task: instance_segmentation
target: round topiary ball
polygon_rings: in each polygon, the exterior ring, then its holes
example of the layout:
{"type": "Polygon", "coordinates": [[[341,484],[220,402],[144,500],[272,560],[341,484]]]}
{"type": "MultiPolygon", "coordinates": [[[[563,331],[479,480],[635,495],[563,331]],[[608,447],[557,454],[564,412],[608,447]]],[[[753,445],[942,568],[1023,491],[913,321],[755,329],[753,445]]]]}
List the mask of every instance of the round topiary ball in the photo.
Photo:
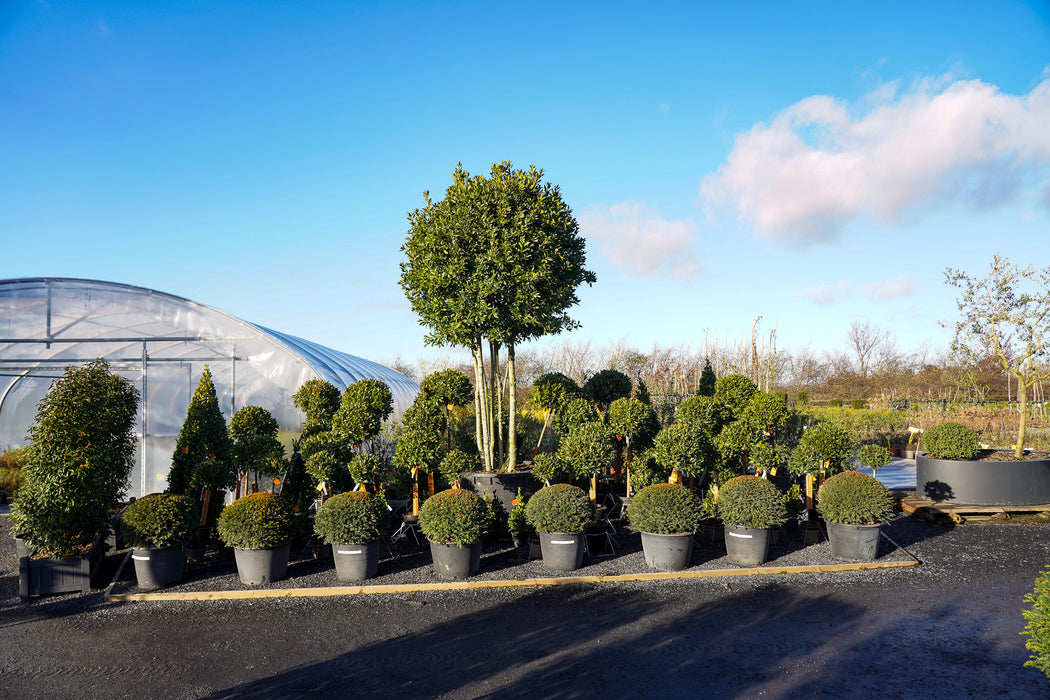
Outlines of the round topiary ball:
{"type": "Polygon", "coordinates": [[[224,508],[217,522],[217,531],[220,538],[227,546],[243,549],[264,549],[276,547],[288,541],[296,531],[293,505],[278,494],[262,492],[242,497],[224,508]]]}
{"type": "Polygon", "coordinates": [[[894,510],[893,498],[888,489],[872,476],[854,471],[847,471],[829,478],[820,488],[817,495],[817,508],[826,521],[837,523],[855,525],[865,525],[880,524],[887,521],[892,517],[894,510]]]}
{"type": "Polygon", "coordinates": [[[769,481],[753,475],[746,475],[736,477],[728,481],[719,489],[717,501],[717,515],[728,526],[743,526],[756,529],[767,528],[784,523],[787,519],[787,512],[783,494],[769,481]]]}
{"type": "Polygon", "coordinates": [[[360,490],[358,491],[340,493],[326,500],[317,513],[315,520],[315,531],[328,544],[367,544],[385,536],[390,522],[390,512],[385,498],[381,494],[360,490]]]}
{"type": "Polygon", "coordinates": [[[690,490],[678,484],[661,483],[647,486],[640,491],[632,498],[627,514],[628,520],[633,528],[642,532],[658,534],[674,534],[695,532],[703,515],[703,511],[700,499],[690,490]]]}
{"type": "Polygon", "coordinates": [[[197,530],[199,523],[199,512],[195,503],[182,495],[163,493],[154,493],[139,499],[131,504],[124,510],[121,520],[121,535],[125,542],[134,547],[167,547],[177,545],[189,540],[197,530]]]}
{"type": "Polygon", "coordinates": [[[923,435],[923,443],[929,456],[947,460],[971,460],[976,457],[980,449],[978,438],[976,432],[961,423],[953,422],[945,422],[929,428],[923,435]]]}
{"type": "Polygon", "coordinates": [[[563,532],[568,533],[581,532],[595,520],[595,508],[588,495],[583,489],[569,484],[552,484],[537,491],[529,500],[526,506],[526,519],[538,532],[563,532]]]}
{"type": "Polygon", "coordinates": [[[454,542],[460,545],[469,545],[479,541],[489,530],[492,524],[492,512],[485,500],[474,492],[461,489],[451,489],[434,494],[424,502],[419,515],[419,526],[424,535],[434,542],[454,542]]]}

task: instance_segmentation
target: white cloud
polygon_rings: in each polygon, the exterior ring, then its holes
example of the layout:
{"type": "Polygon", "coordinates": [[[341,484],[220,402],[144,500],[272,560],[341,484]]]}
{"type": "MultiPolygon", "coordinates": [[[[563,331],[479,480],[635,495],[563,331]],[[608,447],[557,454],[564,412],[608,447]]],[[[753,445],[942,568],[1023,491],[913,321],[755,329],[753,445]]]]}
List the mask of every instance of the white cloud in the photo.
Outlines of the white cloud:
{"type": "Polygon", "coordinates": [[[691,225],[685,221],[664,219],[643,203],[628,201],[603,209],[594,208],[583,211],[579,217],[581,229],[588,238],[599,243],[602,255],[618,268],[637,278],[651,275],[675,278],[691,278],[700,272],[699,258],[692,249],[696,236],[691,225]]]}
{"type": "Polygon", "coordinates": [[[1050,79],[1046,75],[1027,95],[1008,95],[978,80],[927,79],[903,94],[896,85],[883,86],[863,99],[864,113],[856,117],[842,101],[824,95],[805,98],[778,115],[771,124],[757,123],[749,132],[738,135],[728,159],[716,172],[704,178],[699,191],[707,202],[733,209],[741,219],[752,224],[760,236],[783,243],[807,243],[831,238],[852,218],[867,214],[881,221],[893,221],[935,200],[957,199],[978,207],[1000,206],[1016,199],[1025,189],[1044,189],[1050,180],[1050,79]]]}
{"type": "Polygon", "coordinates": [[[810,290],[806,290],[798,294],[795,298],[807,298],[819,305],[826,306],[834,304],[848,298],[853,295],[850,289],[850,282],[846,281],[840,281],[833,285],[828,284],[822,285],[810,290]]]}
{"type": "Polygon", "coordinates": [[[886,301],[910,295],[915,291],[919,279],[914,276],[902,275],[892,279],[879,281],[866,286],[864,292],[871,299],[877,301],[886,301]]]}

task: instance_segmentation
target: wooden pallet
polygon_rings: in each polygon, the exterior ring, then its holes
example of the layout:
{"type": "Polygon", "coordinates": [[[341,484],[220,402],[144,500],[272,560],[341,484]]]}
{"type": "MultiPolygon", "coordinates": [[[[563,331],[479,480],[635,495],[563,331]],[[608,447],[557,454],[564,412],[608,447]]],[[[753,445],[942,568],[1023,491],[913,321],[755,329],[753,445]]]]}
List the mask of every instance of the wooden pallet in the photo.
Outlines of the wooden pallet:
{"type": "Polygon", "coordinates": [[[991,506],[936,502],[918,497],[915,491],[895,491],[894,496],[903,511],[910,514],[932,522],[949,520],[956,523],[1009,520],[1019,516],[1034,516],[1050,522],[1050,504],[1015,506],[991,506]]]}

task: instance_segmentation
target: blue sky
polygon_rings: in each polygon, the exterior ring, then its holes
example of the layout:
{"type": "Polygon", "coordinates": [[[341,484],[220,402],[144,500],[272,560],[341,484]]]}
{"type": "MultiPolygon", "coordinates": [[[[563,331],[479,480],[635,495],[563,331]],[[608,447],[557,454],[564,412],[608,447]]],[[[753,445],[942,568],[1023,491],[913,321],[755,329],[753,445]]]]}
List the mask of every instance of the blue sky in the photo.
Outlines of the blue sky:
{"type": "Polygon", "coordinates": [[[559,339],[702,346],[705,330],[717,337],[748,335],[755,315],[779,329],[779,347],[841,348],[851,320],[871,321],[892,330],[902,349],[950,341],[936,321],[955,317],[954,292],[942,282],[946,265],[981,273],[997,252],[1041,268],[1050,264],[1050,2],[723,3],[383,3],[0,2],[0,278],[68,276],[132,283],[193,299],[251,321],[378,361],[447,355],[423,347],[422,330],[397,284],[408,211],[422,205],[424,190],[440,198],[458,161],[474,174],[501,160],[542,167],[573,209],[587,238],[589,266],[599,278],[573,313],[583,327],[559,339]]]}

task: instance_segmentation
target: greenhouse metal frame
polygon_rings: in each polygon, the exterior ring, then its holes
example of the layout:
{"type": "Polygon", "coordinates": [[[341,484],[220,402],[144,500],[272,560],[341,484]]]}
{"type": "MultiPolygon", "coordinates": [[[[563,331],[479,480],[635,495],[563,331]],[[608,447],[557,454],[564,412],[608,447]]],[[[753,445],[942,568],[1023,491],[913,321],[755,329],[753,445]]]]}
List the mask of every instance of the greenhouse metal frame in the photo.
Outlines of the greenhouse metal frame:
{"type": "Polygon", "coordinates": [[[206,365],[211,373],[221,410],[227,420],[241,407],[254,404],[270,411],[284,433],[300,433],[303,418],[291,398],[307,379],[324,379],[341,390],[359,379],[378,378],[390,386],[396,418],[412,403],[419,387],[408,377],[386,366],[253,324],[194,301],[145,288],[103,281],[65,278],[0,279],[0,447],[23,445],[38,404],[54,380],[61,377],[66,367],[104,358],[114,372],[132,381],[142,394],[136,426],[138,449],[127,495],[139,496],[165,489],[172,452],[192,396],[206,365]]]}

